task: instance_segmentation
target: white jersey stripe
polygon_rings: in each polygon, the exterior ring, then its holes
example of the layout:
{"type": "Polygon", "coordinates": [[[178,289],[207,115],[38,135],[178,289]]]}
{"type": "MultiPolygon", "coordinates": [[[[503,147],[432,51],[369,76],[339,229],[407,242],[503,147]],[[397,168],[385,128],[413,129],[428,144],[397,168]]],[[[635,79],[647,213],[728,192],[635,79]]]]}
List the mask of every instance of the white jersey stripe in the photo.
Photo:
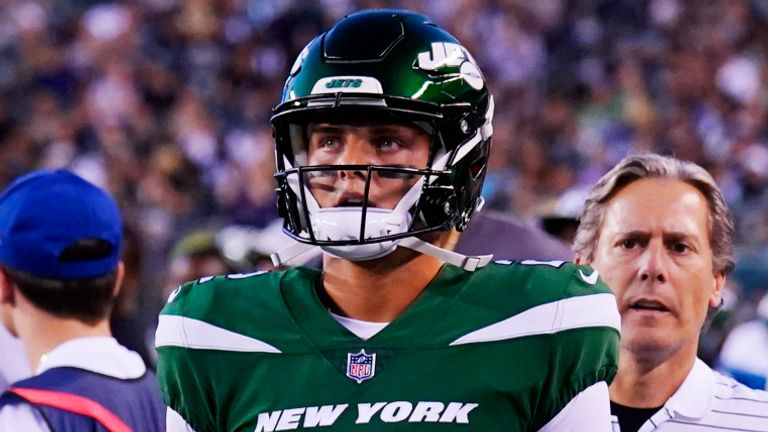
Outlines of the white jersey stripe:
{"type": "Polygon", "coordinates": [[[194,349],[204,349],[225,351],[254,352],[281,353],[278,349],[262,341],[227,330],[196,319],[173,315],[160,315],[155,341],[155,347],[170,346],[175,346],[194,349]]]}
{"type": "Polygon", "coordinates": [[[568,298],[534,307],[514,316],[467,334],[453,341],[450,345],[459,345],[473,343],[491,342],[541,334],[551,334],[572,329],[592,327],[611,327],[620,332],[620,318],[613,295],[609,293],[602,293],[568,298]]]}

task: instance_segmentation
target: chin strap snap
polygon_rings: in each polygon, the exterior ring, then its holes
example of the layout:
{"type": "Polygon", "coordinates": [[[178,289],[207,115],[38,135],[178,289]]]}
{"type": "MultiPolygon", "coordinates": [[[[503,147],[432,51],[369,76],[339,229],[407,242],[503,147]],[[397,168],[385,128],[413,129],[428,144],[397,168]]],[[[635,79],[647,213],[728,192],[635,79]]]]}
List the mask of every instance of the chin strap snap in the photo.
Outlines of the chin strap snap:
{"type": "Polygon", "coordinates": [[[468,271],[474,271],[485,266],[491,262],[493,255],[468,256],[438,247],[428,242],[426,242],[415,237],[409,237],[401,240],[397,245],[414,250],[423,254],[429,255],[437,258],[468,271]]]}
{"type": "Polygon", "coordinates": [[[314,249],[319,249],[319,246],[297,242],[293,242],[295,243],[277,252],[272,253],[270,256],[272,262],[275,267],[286,265],[291,261],[308,252],[314,249]]]}

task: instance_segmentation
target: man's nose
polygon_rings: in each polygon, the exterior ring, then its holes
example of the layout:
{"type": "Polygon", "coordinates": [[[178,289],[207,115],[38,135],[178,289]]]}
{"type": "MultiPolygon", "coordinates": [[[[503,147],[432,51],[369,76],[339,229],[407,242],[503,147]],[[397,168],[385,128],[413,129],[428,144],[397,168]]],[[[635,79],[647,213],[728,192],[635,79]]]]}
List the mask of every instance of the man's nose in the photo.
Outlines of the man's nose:
{"type": "Polygon", "coordinates": [[[641,256],[638,270],[639,276],[642,281],[648,281],[665,282],[668,280],[667,271],[667,265],[668,255],[665,246],[661,240],[651,240],[641,256]]]}
{"type": "MultiPolygon", "coordinates": [[[[377,164],[375,154],[372,152],[370,144],[364,139],[351,139],[345,145],[337,161],[337,165],[373,165],[377,164]]],[[[365,169],[352,169],[348,170],[341,170],[340,175],[344,178],[348,177],[365,179],[367,175],[365,169]]]]}

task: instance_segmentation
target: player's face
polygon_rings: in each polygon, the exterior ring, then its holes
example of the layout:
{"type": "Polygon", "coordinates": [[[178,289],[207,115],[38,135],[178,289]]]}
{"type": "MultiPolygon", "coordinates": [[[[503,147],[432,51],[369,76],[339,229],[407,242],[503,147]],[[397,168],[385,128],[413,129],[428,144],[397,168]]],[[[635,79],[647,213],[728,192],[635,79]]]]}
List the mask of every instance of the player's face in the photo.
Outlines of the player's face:
{"type": "Polygon", "coordinates": [[[679,181],[655,179],[641,179],[630,184],[619,192],[608,202],[592,265],[615,294],[622,318],[621,347],[643,357],[665,358],[683,350],[696,350],[699,334],[709,306],[717,307],[726,276],[714,272],[711,247],[708,232],[708,206],[705,197],[693,186],[679,181]]]}
{"type": "MultiPolygon", "coordinates": [[[[399,124],[343,124],[317,123],[309,126],[308,165],[379,165],[418,168],[425,168],[428,162],[431,137],[418,128],[399,124]]],[[[367,174],[365,170],[351,169],[319,172],[314,172],[309,177],[308,186],[321,207],[358,206],[363,204],[367,174]]],[[[368,206],[391,210],[418,179],[416,175],[400,173],[374,172],[371,177],[368,206]]]]}

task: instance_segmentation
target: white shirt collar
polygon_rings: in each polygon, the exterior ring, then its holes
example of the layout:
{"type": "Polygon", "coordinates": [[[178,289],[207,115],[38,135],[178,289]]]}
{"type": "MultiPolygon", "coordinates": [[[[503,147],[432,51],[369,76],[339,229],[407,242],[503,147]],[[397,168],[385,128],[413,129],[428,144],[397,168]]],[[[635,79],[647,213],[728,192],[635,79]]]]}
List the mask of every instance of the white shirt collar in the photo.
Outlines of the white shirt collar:
{"type": "Polygon", "coordinates": [[[342,316],[329,311],[332,317],[343,326],[362,340],[368,340],[386,327],[390,323],[386,322],[373,322],[354,319],[342,316]]]}
{"type": "Polygon", "coordinates": [[[83,337],[69,340],[59,345],[49,352],[42,356],[36,372],[38,374],[56,367],[74,367],[121,379],[135,379],[144,375],[146,368],[142,359],[138,354],[122,346],[112,337],[83,337]]]}
{"type": "Polygon", "coordinates": [[[665,405],[665,406],[673,417],[682,417],[690,419],[701,419],[710,411],[716,385],[715,381],[714,372],[701,360],[696,357],[693,367],[680,387],[670,398],[665,405]]]}

